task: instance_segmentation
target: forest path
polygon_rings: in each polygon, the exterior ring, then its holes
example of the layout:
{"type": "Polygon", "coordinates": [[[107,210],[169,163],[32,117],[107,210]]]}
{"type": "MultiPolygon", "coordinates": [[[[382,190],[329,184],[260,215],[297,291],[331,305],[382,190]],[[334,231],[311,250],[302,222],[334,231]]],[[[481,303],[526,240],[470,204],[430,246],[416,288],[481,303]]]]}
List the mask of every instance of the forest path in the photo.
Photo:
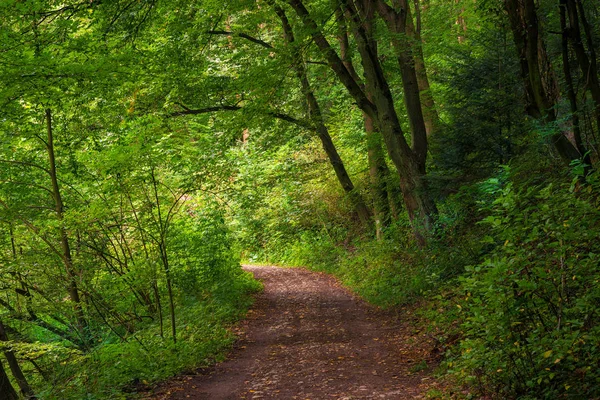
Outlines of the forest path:
{"type": "Polygon", "coordinates": [[[331,276],[296,268],[283,268],[264,266],[244,266],[264,283],[264,292],[259,294],[245,321],[241,325],[240,339],[226,361],[195,375],[180,377],[159,388],[155,399],[412,399],[425,398],[428,390],[438,385],[430,375],[432,361],[430,341],[411,324],[412,315],[406,311],[400,315],[378,310],[352,295],[331,276]]]}

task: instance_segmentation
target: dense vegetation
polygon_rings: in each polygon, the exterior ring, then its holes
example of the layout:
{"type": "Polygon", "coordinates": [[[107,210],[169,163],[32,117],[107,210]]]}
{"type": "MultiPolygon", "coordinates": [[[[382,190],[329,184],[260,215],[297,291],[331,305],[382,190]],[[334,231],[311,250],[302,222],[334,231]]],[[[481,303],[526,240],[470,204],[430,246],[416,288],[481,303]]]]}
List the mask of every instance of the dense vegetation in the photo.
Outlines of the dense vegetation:
{"type": "Polygon", "coordinates": [[[0,400],[35,397],[52,399],[119,398],[136,387],[208,363],[221,356],[232,339],[226,327],[243,315],[258,284],[239,268],[240,261],[301,265],[333,273],[370,302],[387,308],[425,299],[423,313],[445,353],[443,370],[474,393],[506,398],[595,398],[600,396],[600,243],[600,176],[596,170],[600,147],[600,78],[598,67],[600,10],[593,0],[390,0],[89,1],[9,0],[0,3],[0,332],[0,400]]]}

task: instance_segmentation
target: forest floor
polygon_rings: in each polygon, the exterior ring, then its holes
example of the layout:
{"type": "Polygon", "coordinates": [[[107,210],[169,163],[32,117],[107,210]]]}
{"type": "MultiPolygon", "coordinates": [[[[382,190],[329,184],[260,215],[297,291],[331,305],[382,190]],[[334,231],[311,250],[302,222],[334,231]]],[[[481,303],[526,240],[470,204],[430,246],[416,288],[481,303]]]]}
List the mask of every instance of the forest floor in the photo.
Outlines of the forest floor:
{"type": "Polygon", "coordinates": [[[436,350],[432,340],[423,329],[414,325],[416,320],[411,309],[383,311],[369,305],[342,287],[336,279],[328,275],[297,268],[282,268],[266,266],[246,266],[264,285],[264,291],[258,295],[246,319],[236,329],[239,339],[226,361],[190,375],[183,375],[157,386],[147,398],[156,400],[171,399],[401,399],[429,398],[428,393],[443,392],[444,385],[431,375],[437,363],[436,350]]]}

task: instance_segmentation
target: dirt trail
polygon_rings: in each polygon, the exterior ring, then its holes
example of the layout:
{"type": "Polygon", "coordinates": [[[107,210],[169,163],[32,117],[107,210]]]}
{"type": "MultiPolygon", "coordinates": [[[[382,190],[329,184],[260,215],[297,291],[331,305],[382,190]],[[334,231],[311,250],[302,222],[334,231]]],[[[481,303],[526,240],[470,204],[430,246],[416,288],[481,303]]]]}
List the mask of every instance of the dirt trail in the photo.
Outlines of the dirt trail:
{"type": "Polygon", "coordinates": [[[181,377],[158,389],[155,399],[412,399],[425,398],[425,392],[438,385],[430,375],[431,365],[427,366],[432,348],[425,335],[416,331],[409,321],[410,315],[395,315],[377,310],[351,294],[330,276],[299,269],[288,269],[273,267],[246,266],[265,286],[264,292],[259,295],[246,320],[242,325],[242,333],[239,341],[227,360],[213,368],[194,375],[181,377]]]}

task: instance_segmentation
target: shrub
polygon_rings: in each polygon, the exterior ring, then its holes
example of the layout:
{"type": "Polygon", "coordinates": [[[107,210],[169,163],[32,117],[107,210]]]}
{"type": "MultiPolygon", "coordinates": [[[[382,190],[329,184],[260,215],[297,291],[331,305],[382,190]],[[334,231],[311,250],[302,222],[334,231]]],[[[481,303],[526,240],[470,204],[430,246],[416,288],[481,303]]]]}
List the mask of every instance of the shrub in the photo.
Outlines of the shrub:
{"type": "Polygon", "coordinates": [[[506,185],[494,202],[490,213],[483,221],[490,231],[483,241],[496,247],[481,263],[468,268],[468,274],[462,278],[462,326],[465,337],[456,351],[457,359],[449,363],[451,371],[467,382],[474,383],[482,392],[495,393],[504,398],[593,398],[600,395],[600,317],[599,309],[600,301],[600,214],[597,207],[598,177],[591,175],[583,186],[576,180],[571,184],[506,185]]]}

